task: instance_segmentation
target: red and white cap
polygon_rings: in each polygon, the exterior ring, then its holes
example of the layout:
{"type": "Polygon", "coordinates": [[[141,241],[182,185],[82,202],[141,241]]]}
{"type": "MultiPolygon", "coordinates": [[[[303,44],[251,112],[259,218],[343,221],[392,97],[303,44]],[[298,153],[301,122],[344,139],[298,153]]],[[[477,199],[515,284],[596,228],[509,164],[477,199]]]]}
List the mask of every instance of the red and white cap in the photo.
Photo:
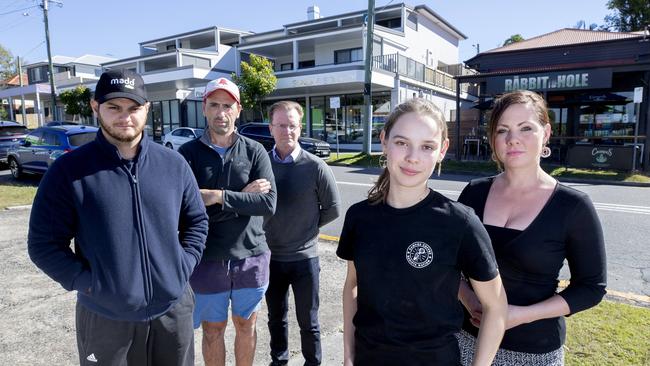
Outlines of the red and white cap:
{"type": "Polygon", "coordinates": [[[231,97],[235,99],[238,104],[241,104],[240,100],[240,96],[239,89],[236,84],[229,80],[225,78],[219,78],[209,82],[206,86],[203,95],[203,102],[214,92],[218,90],[223,90],[228,93],[231,97]]]}

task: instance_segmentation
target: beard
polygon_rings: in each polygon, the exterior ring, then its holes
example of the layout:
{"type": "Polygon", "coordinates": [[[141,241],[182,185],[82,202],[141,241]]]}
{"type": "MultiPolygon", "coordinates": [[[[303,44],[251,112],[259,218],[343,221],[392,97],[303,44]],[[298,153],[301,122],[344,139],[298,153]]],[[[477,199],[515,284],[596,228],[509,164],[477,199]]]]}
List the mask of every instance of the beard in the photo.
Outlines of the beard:
{"type": "Polygon", "coordinates": [[[209,128],[218,135],[223,136],[229,135],[233,130],[234,132],[234,121],[230,121],[230,120],[225,119],[223,120],[216,120],[209,124],[209,128]],[[217,123],[221,124],[223,123],[227,124],[224,126],[220,125],[218,126],[217,127],[217,123]]]}
{"type": "Polygon", "coordinates": [[[132,131],[126,131],[115,128],[109,125],[103,121],[102,117],[98,114],[97,118],[101,127],[102,131],[115,140],[121,142],[128,143],[132,142],[140,137],[145,127],[145,124],[140,124],[142,125],[135,124],[132,131]]]}

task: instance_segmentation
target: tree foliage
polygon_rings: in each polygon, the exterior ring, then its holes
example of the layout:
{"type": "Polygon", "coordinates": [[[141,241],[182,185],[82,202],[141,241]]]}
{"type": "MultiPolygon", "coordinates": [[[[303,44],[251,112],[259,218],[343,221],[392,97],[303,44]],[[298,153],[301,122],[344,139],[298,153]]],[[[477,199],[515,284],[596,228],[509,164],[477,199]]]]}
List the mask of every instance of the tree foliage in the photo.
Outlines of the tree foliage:
{"type": "Polygon", "coordinates": [[[4,81],[16,75],[17,74],[15,62],[13,56],[9,50],[0,45],[0,81],[4,81]]]}
{"type": "Polygon", "coordinates": [[[261,104],[264,98],[275,90],[277,79],[274,73],[272,62],[264,57],[251,54],[249,62],[241,61],[241,71],[240,76],[232,74],[233,81],[237,84],[240,90],[241,102],[244,108],[259,109],[262,120],[263,114],[261,104]]]}
{"type": "Polygon", "coordinates": [[[84,86],[79,86],[74,89],[65,91],[59,94],[59,98],[65,106],[66,113],[74,116],[91,117],[93,113],[90,105],[91,97],[91,90],[84,86]]]}
{"type": "Polygon", "coordinates": [[[650,26],[650,5],[648,0],[610,0],[606,3],[609,10],[614,10],[614,13],[610,14],[605,17],[606,27],[621,32],[628,32],[644,30],[646,26],[650,26]]]}
{"type": "Polygon", "coordinates": [[[513,43],[520,42],[526,40],[519,34],[513,34],[515,35],[511,35],[509,38],[504,41],[503,46],[505,46],[509,45],[513,43]]]}

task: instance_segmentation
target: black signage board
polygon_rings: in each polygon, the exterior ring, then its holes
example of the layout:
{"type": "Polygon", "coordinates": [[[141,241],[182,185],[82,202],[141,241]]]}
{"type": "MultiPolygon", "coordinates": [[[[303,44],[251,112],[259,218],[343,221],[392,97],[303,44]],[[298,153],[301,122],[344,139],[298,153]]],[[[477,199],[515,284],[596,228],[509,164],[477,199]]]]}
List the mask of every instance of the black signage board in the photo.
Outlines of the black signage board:
{"type": "Polygon", "coordinates": [[[572,167],[581,168],[609,169],[618,170],[632,170],[632,164],[633,154],[635,150],[633,146],[607,145],[574,145],[569,147],[567,161],[568,165],[572,167]]]}
{"type": "Polygon", "coordinates": [[[574,90],[604,88],[610,88],[612,83],[612,68],[603,68],[601,69],[577,70],[571,70],[556,72],[525,74],[490,77],[487,81],[487,85],[486,90],[488,94],[494,95],[521,89],[544,92],[545,91],[574,90]]]}

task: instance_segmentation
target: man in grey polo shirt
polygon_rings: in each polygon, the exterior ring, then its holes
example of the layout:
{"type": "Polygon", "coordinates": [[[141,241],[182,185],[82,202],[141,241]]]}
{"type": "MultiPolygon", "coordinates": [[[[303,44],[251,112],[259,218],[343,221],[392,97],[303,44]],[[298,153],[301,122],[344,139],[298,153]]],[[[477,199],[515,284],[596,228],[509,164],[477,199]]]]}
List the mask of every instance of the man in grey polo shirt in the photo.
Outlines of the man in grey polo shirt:
{"type": "Polygon", "coordinates": [[[277,203],[275,215],[266,218],[264,226],[268,245],[271,250],[270,279],[266,297],[268,311],[272,365],[286,365],[289,360],[287,311],[288,307],[288,287],[292,286],[296,305],[297,318],[300,329],[302,354],[305,359],[305,365],[320,365],[321,359],[320,328],[318,318],[319,294],[319,277],[318,238],[319,228],[337,218],[340,213],[340,198],[334,177],[329,167],[319,158],[301,149],[298,140],[300,136],[303,111],[299,104],[289,101],[281,101],[272,105],[269,112],[271,123],[269,127],[275,142],[275,148],[269,153],[277,187],[277,203]]]}

